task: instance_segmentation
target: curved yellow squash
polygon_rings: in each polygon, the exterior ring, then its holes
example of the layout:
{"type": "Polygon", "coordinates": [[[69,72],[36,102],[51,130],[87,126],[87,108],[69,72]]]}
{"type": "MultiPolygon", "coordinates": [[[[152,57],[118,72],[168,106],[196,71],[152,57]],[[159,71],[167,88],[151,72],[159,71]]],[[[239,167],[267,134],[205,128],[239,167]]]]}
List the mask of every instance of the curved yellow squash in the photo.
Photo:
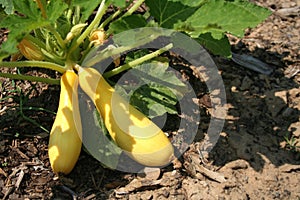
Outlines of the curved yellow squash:
{"type": "Polygon", "coordinates": [[[58,109],[55,120],[50,133],[48,151],[50,162],[52,168],[55,173],[59,173],[60,172],[66,174],[70,173],[74,167],[78,159],[81,150],[82,142],[82,131],[78,100],[78,78],[77,74],[73,71],[66,71],[61,78],[61,89],[58,109]]]}
{"type": "Polygon", "coordinates": [[[97,70],[92,68],[79,68],[79,84],[82,89],[94,102],[104,121],[106,127],[112,138],[117,144],[121,148],[132,158],[141,164],[148,166],[163,166],[169,164],[173,157],[174,153],[173,147],[169,140],[161,129],[157,126],[148,118],[143,114],[132,106],[124,99],[111,87],[97,70]]]}

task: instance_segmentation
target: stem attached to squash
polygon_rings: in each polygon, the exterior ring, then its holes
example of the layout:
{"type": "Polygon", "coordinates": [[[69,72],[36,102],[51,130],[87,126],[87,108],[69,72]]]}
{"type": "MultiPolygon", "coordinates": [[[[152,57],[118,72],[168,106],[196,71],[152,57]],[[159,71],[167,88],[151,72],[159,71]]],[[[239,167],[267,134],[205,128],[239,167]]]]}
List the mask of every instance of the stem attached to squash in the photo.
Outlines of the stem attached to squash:
{"type": "Polygon", "coordinates": [[[10,79],[27,80],[33,82],[41,82],[54,85],[59,85],[60,83],[60,81],[56,79],[48,78],[39,77],[23,75],[19,74],[3,73],[0,72],[0,77],[10,78],[10,79]]]}
{"type": "Polygon", "coordinates": [[[161,54],[169,50],[173,47],[173,44],[171,43],[167,45],[158,50],[146,55],[132,61],[110,71],[103,74],[103,75],[105,78],[109,78],[110,77],[118,74],[133,67],[142,63],[146,61],[156,57],[161,54]]]}
{"type": "Polygon", "coordinates": [[[20,61],[16,62],[0,62],[0,66],[3,67],[13,68],[16,67],[36,67],[48,69],[57,71],[61,73],[64,73],[66,70],[66,68],[60,65],[58,65],[54,63],[50,62],[38,61],[20,61]]]}

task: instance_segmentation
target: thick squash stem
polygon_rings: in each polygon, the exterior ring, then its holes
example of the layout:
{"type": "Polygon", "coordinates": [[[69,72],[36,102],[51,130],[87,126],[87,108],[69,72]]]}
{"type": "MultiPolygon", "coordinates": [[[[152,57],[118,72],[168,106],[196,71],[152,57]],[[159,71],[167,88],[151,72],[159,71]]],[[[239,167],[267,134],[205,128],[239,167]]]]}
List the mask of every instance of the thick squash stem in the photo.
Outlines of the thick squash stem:
{"type": "Polygon", "coordinates": [[[64,73],[66,71],[65,67],[62,66],[51,62],[37,61],[20,61],[16,62],[0,62],[0,66],[3,67],[13,68],[18,67],[36,67],[53,70],[57,71],[61,73],[64,73]]]}
{"type": "Polygon", "coordinates": [[[161,54],[169,50],[173,47],[173,44],[171,43],[158,50],[146,55],[134,60],[110,71],[103,74],[104,77],[107,78],[111,77],[131,68],[151,59],[156,57],[161,54]]]}

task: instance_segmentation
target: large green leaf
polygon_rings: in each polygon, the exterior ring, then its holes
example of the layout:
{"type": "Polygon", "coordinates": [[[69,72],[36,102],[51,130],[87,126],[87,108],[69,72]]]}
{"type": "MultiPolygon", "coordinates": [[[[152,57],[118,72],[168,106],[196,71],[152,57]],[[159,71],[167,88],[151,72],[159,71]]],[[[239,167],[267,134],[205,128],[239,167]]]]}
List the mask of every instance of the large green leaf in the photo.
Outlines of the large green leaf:
{"type": "Polygon", "coordinates": [[[110,0],[108,1],[111,5],[112,4],[117,7],[122,8],[123,8],[127,5],[127,1],[125,0],[110,0]]]}
{"type": "Polygon", "coordinates": [[[210,0],[171,0],[169,1],[175,2],[179,2],[183,4],[183,5],[192,6],[190,7],[195,7],[200,6],[210,0]]]}
{"type": "Polygon", "coordinates": [[[175,106],[177,102],[176,96],[171,90],[164,86],[163,86],[153,83],[145,85],[144,85],[137,89],[131,96],[130,100],[130,104],[131,104],[138,108],[143,113],[149,117],[150,118],[160,116],[166,113],[166,112],[172,114],[177,114],[177,111],[175,106]]]}
{"type": "Polygon", "coordinates": [[[73,0],[72,2],[72,6],[79,6],[80,8],[81,17],[81,21],[82,23],[86,21],[88,18],[93,12],[96,8],[98,6],[99,6],[102,0],[98,0],[88,1],[77,0],[73,0]]]}
{"type": "Polygon", "coordinates": [[[22,39],[24,35],[29,33],[33,30],[40,27],[50,24],[50,22],[43,18],[42,15],[35,2],[30,0],[17,0],[13,1],[15,9],[18,13],[23,14],[23,16],[14,14],[9,15],[0,22],[0,26],[6,28],[8,28],[10,32],[7,41],[2,44],[1,48],[1,52],[14,53],[18,50],[16,47],[20,39],[22,39]]]}
{"type": "Polygon", "coordinates": [[[130,104],[138,108],[144,114],[151,118],[163,115],[164,113],[176,114],[177,112],[175,105],[188,91],[187,85],[180,80],[173,71],[168,68],[168,63],[153,61],[153,62],[141,65],[134,68],[128,71],[140,81],[136,89],[131,88],[127,95],[121,87],[117,85],[116,89],[122,96],[126,97],[130,97],[130,104]]]}
{"type": "Polygon", "coordinates": [[[139,28],[143,27],[147,25],[147,23],[145,19],[142,15],[137,14],[135,15],[131,15],[127,16],[115,21],[110,24],[108,32],[111,32],[115,34],[128,30],[132,29],[139,28]]]}
{"type": "Polygon", "coordinates": [[[268,10],[258,6],[252,3],[244,1],[233,1],[215,0],[211,0],[202,6],[190,17],[186,20],[185,24],[186,28],[190,31],[192,36],[197,38],[201,34],[211,32],[214,39],[221,39],[224,33],[230,33],[239,37],[243,37],[245,29],[251,27],[255,27],[272,13],[268,10]]]}
{"type": "Polygon", "coordinates": [[[222,35],[224,36],[220,39],[216,39],[212,37],[211,33],[203,33],[205,34],[201,34],[196,40],[202,45],[206,48],[209,49],[210,52],[215,55],[220,55],[226,57],[230,57],[231,55],[231,47],[228,39],[226,35],[222,35]]]}
{"type": "Polygon", "coordinates": [[[14,9],[20,14],[13,14],[9,15],[0,22],[0,26],[3,27],[8,28],[10,32],[8,38],[6,42],[2,44],[1,49],[1,55],[3,52],[10,53],[15,53],[17,50],[17,45],[22,38],[33,30],[49,25],[55,21],[59,17],[60,17],[63,12],[68,6],[61,0],[56,0],[55,2],[47,4],[46,11],[47,18],[43,18],[41,11],[38,7],[36,2],[31,0],[14,0],[14,9]]]}
{"type": "Polygon", "coordinates": [[[61,0],[58,0],[54,1],[50,1],[46,8],[47,16],[48,20],[53,23],[60,17],[65,10],[66,9],[68,8],[68,5],[61,0]]]}
{"type": "Polygon", "coordinates": [[[187,6],[184,5],[179,2],[174,2],[166,0],[147,0],[145,1],[146,5],[150,8],[150,13],[155,19],[158,23],[160,27],[169,28],[173,28],[174,24],[178,23],[176,22],[184,21],[195,12],[196,8],[187,6]]]}

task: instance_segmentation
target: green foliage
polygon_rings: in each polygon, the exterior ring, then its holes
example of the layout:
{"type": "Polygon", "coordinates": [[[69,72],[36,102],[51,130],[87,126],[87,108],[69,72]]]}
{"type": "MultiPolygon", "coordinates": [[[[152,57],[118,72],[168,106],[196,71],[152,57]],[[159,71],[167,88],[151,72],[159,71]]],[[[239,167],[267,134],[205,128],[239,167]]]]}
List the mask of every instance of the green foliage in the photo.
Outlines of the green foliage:
{"type": "Polygon", "coordinates": [[[73,7],[79,7],[80,9],[81,18],[80,21],[81,23],[85,22],[101,2],[103,0],[96,0],[90,1],[87,3],[86,1],[78,0],[75,0],[71,1],[73,7]]]}
{"type": "Polygon", "coordinates": [[[45,27],[56,21],[67,7],[67,6],[62,0],[58,0],[54,2],[52,1],[47,5],[46,10],[46,14],[49,18],[44,18],[40,9],[37,8],[36,2],[29,0],[14,0],[14,9],[20,14],[14,14],[8,15],[0,22],[0,26],[3,27],[8,28],[10,31],[8,39],[1,47],[1,54],[5,53],[10,54],[17,52],[17,45],[23,37],[31,32],[31,31],[41,27],[45,27]]]}
{"type": "MultiPolygon", "coordinates": [[[[191,54],[199,52],[199,46],[195,45],[193,38],[213,54],[227,57],[231,57],[230,45],[226,33],[242,37],[245,29],[256,26],[272,13],[266,9],[244,0],[160,0],[139,0],[135,1],[117,0],[97,0],[88,2],[79,0],[58,0],[54,1],[38,0],[0,0],[2,11],[1,17],[5,13],[5,17],[0,19],[0,26],[9,29],[8,40],[1,45],[0,58],[11,55],[17,51],[17,45],[25,36],[41,49],[46,60],[42,63],[30,62],[33,66],[42,67],[62,72],[70,68],[70,63],[83,64],[91,67],[108,58],[126,53],[126,63],[132,63],[141,58],[140,63],[152,59],[148,50],[134,51],[140,47],[152,42],[159,37],[169,37],[170,46],[187,50],[191,54]],[[113,44],[103,49],[94,49],[90,38],[93,31],[103,29],[108,36],[114,33],[113,44]],[[144,13],[136,11],[143,1],[148,9],[144,13]],[[109,7],[114,9],[115,13],[107,13],[109,7]],[[166,29],[154,29],[152,27],[161,27],[166,29]],[[185,35],[189,36],[190,40],[186,39],[185,35]],[[96,9],[98,14],[93,14],[96,9]],[[102,19],[105,14],[109,15],[102,19]]],[[[145,84],[133,93],[130,102],[151,117],[160,115],[165,112],[176,113],[175,103],[188,91],[186,85],[177,78],[174,72],[169,71],[167,62],[152,62],[145,67],[139,67],[132,69],[135,76],[140,77],[145,84]]],[[[112,76],[130,68],[135,67],[136,63],[131,65],[125,65],[113,70],[112,76]]],[[[8,67],[16,65],[20,66],[19,62],[1,63],[8,67]]],[[[168,51],[171,47],[166,50],[161,47],[160,52],[168,51]]],[[[23,65],[29,66],[28,62],[23,65]]],[[[42,80],[37,78],[33,80],[42,80]]]]}
{"type": "Polygon", "coordinates": [[[185,1],[173,0],[146,0],[146,4],[150,8],[150,12],[157,22],[160,27],[173,29],[187,33],[198,41],[214,54],[229,57],[231,56],[229,43],[225,34],[229,33],[242,38],[245,28],[254,27],[264,20],[267,17],[272,13],[268,10],[246,1],[238,1],[214,0],[208,1],[204,0],[200,1],[184,0],[185,1]]]}
{"type": "Polygon", "coordinates": [[[231,55],[231,47],[228,39],[226,35],[224,34],[222,38],[218,39],[214,38],[211,34],[212,33],[206,33],[199,35],[199,37],[195,39],[197,41],[203,46],[204,46],[211,51],[211,53],[215,54],[216,55],[221,55],[226,57],[230,57],[231,55]]]}
{"type": "Polygon", "coordinates": [[[270,15],[270,11],[245,1],[231,1],[211,0],[202,6],[180,26],[184,28],[186,26],[188,31],[190,31],[192,36],[196,38],[201,34],[208,32],[210,32],[215,39],[221,39],[225,33],[230,33],[239,37],[243,37],[245,28],[253,27],[263,21],[266,17],[270,15]]]}
{"type": "Polygon", "coordinates": [[[146,5],[150,8],[150,14],[155,18],[158,23],[159,26],[165,28],[170,28],[170,29],[174,28],[174,24],[175,24],[181,21],[184,21],[195,12],[196,8],[187,6],[184,5],[179,2],[172,2],[168,0],[147,0],[145,1],[146,5]]]}
{"type": "Polygon", "coordinates": [[[138,14],[134,14],[136,15],[131,15],[127,16],[115,21],[110,24],[108,32],[111,32],[115,34],[128,30],[132,29],[139,28],[147,26],[147,22],[145,18],[142,15],[138,14]]]}
{"type": "Polygon", "coordinates": [[[5,13],[8,14],[12,14],[14,10],[14,8],[13,4],[11,0],[0,0],[0,5],[2,5],[2,9],[3,7],[5,13]]]}
{"type": "Polygon", "coordinates": [[[192,0],[171,0],[169,1],[175,2],[179,2],[183,4],[184,5],[186,5],[192,7],[197,7],[202,5],[203,4],[208,2],[210,0],[196,0],[198,1],[192,0]]]}
{"type": "Polygon", "coordinates": [[[130,71],[132,75],[136,77],[140,81],[138,84],[139,87],[132,91],[125,96],[130,96],[130,103],[137,108],[146,115],[151,118],[165,114],[166,112],[172,114],[177,114],[177,110],[175,106],[179,100],[183,97],[188,90],[186,84],[184,83],[176,76],[175,71],[170,70],[167,62],[163,62],[152,61],[152,62],[138,66],[134,68],[130,71]]]}

